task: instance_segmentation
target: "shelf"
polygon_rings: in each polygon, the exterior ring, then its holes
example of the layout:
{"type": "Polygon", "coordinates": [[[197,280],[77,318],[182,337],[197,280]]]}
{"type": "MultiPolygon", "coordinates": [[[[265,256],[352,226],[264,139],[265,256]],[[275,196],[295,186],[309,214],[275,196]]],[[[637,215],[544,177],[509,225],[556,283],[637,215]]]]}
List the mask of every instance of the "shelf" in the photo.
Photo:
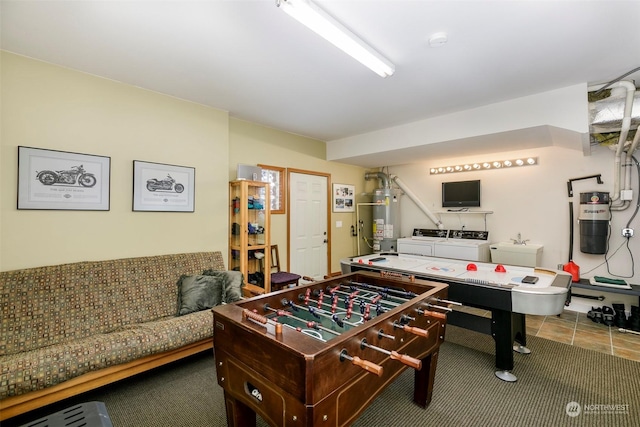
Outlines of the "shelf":
{"type": "Polygon", "coordinates": [[[240,180],[230,182],[230,189],[229,220],[230,224],[228,269],[242,272],[244,279],[244,296],[248,297],[271,292],[270,279],[270,206],[267,202],[269,194],[269,184],[261,181],[240,180]],[[255,254],[262,254],[258,258],[255,254]]]}
{"type": "Polygon", "coordinates": [[[607,293],[611,293],[631,295],[638,296],[640,297],[640,285],[630,284],[631,289],[622,288],[618,288],[610,286],[606,286],[592,285],[588,279],[580,279],[580,282],[572,282],[571,285],[572,288],[588,289],[589,290],[607,293]]]}
{"type": "Polygon", "coordinates": [[[491,211],[469,210],[463,211],[439,211],[435,213],[439,216],[439,220],[442,221],[442,215],[450,215],[454,214],[461,215],[484,215],[484,230],[487,231],[487,215],[494,213],[491,211]]]}
{"type": "Polygon", "coordinates": [[[439,211],[435,213],[439,215],[442,214],[480,214],[482,215],[493,214],[493,211],[439,211]]]}

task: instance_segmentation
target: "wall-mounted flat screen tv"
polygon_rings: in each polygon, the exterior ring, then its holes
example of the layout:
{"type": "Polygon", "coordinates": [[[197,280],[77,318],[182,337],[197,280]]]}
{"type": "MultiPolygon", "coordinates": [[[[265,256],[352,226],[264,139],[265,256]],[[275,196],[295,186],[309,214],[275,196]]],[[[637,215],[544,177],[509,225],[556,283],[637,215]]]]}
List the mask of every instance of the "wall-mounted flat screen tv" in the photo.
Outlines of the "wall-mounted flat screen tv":
{"type": "Polygon", "coordinates": [[[442,183],[442,207],[454,208],[471,207],[480,207],[480,180],[471,180],[469,181],[445,182],[442,183]]]}

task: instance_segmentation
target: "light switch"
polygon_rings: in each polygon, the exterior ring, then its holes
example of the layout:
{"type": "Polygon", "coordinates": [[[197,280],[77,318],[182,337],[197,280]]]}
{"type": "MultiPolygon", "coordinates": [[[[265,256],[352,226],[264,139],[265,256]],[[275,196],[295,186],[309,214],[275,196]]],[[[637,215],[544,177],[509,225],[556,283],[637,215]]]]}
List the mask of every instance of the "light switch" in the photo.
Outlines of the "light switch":
{"type": "Polygon", "coordinates": [[[342,221],[336,221],[336,228],[341,228],[343,226],[342,221]]]}

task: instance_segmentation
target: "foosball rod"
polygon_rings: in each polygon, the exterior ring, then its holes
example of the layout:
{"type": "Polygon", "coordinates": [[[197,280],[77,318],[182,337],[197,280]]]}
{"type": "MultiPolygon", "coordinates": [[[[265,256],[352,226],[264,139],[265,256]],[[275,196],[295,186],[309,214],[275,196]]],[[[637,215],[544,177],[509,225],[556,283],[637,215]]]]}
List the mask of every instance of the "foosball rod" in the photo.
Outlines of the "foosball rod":
{"type": "Polygon", "coordinates": [[[352,311],[347,308],[344,309],[336,305],[335,309],[339,309],[341,311],[339,313],[334,310],[334,306],[323,302],[320,300],[311,300],[311,302],[316,304],[315,308],[311,306],[309,300],[305,294],[299,294],[298,297],[299,301],[304,301],[305,306],[309,312],[313,315],[317,314],[329,318],[334,322],[338,324],[339,327],[344,327],[345,322],[350,325],[355,326],[357,324],[349,323],[346,319],[351,319],[352,311]],[[322,305],[326,306],[331,307],[331,310],[326,310],[322,309],[322,305]],[[346,318],[342,319],[339,319],[338,314],[344,314],[346,318]]]}
{"type": "Polygon", "coordinates": [[[368,372],[376,374],[377,376],[381,376],[383,372],[383,367],[372,362],[365,360],[361,359],[357,356],[353,356],[348,355],[347,350],[343,349],[340,353],[339,357],[341,362],[345,360],[349,360],[355,365],[360,367],[368,372]]]}
{"type": "Polygon", "coordinates": [[[385,333],[383,329],[380,329],[377,335],[379,339],[384,338],[395,340],[395,336],[391,335],[385,333]]]}
{"type": "Polygon", "coordinates": [[[397,360],[404,364],[413,368],[417,370],[421,370],[422,366],[422,362],[420,359],[414,358],[405,354],[400,354],[396,351],[390,351],[367,343],[366,338],[361,339],[361,348],[369,348],[377,351],[387,355],[393,360],[397,360]]]}
{"type": "Polygon", "coordinates": [[[327,288],[328,293],[332,295],[336,293],[347,296],[351,298],[358,298],[367,299],[373,302],[377,298],[379,298],[378,303],[382,304],[387,307],[387,310],[390,310],[399,306],[400,306],[408,301],[399,297],[383,293],[382,291],[377,291],[370,289],[357,289],[354,291],[354,286],[340,285],[332,288],[328,287],[327,288]],[[364,292],[377,295],[374,297],[363,295],[364,292]],[[400,301],[401,302],[391,301],[386,298],[392,298],[400,301]],[[342,292],[339,288],[345,288],[342,292]]]}
{"type": "MultiPolygon", "coordinates": [[[[360,299],[371,306],[375,307],[379,305],[383,312],[391,310],[401,305],[400,303],[396,303],[391,301],[383,300],[382,298],[375,302],[375,298],[369,297],[362,295],[353,295],[353,292],[349,293],[342,291],[333,290],[334,294],[338,294],[343,295],[348,298],[351,298],[354,302],[360,299]]],[[[347,301],[343,300],[346,307],[347,301]]],[[[330,296],[326,294],[324,295],[330,297],[330,296]]]]}
{"type": "Polygon", "coordinates": [[[462,306],[463,304],[459,302],[443,299],[442,299],[438,297],[433,297],[431,299],[441,303],[459,306],[462,306]]]}
{"type": "Polygon", "coordinates": [[[426,306],[431,308],[435,308],[449,312],[451,312],[454,310],[450,308],[443,306],[431,304],[427,302],[425,304],[426,306]]]}
{"type": "MultiPolygon", "coordinates": [[[[367,289],[371,289],[382,292],[396,295],[388,295],[391,297],[404,300],[409,300],[414,298],[418,295],[413,292],[402,289],[385,287],[382,287],[370,284],[360,282],[350,281],[349,283],[355,286],[359,286],[367,289]]],[[[341,286],[346,286],[344,285],[341,284],[341,286]]]]}
{"type": "MultiPolygon", "coordinates": [[[[299,294],[297,298],[301,301],[304,301],[306,306],[310,306],[311,303],[315,303],[320,310],[322,306],[326,306],[331,308],[330,312],[335,314],[334,308],[333,304],[330,304],[318,299],[319,300],[310,300],[307,296],[303,294],[299,294]]],[[[347,303],[345,301],[345,308],[338,307],[336,303],[335,309],[345,310],[344,315],[348,316],[352,315],[349,312],[349,307],[347,307],[347,303]]],[[[330,295],[325,295],[328,296],[330,295]]]]}
{"type": "Polygon", "coordinates": [[[279,317],[285,316],[284,317],[293,319],[311,328],[315,329],[319,329],[327,332],[337,336],[341,335],[341,333],[333,330],[313,321],[309,321],[298,317],[291,313],[284,310],[279,310],[272,308],[265,304],[265,310],[268,310],[274,313],[279,317]]]}
{"type": "MultiPolygon", "coordinates": [[[[386,305],[393,306],[394,308],[403,304],[397,302],[385,300],[379,293],[376,297],[372,297],[359,294],[354,296],[352,291],[351,293],[343,291],[337,290],[333,288],[328,292],[336,293],[354,298],[359,298],[370,301],[373,303],[379,303],[377,302],[383,303],[386,305]],[[377,301],[373,301],[379,297],[381,297],[377,301]]],[[[323,295],[331,297],[329,296],[331,295],[325,294],[323,295]]]]}
{"type": "MultiPolygon", "coordinates": [[[[291,300],[284,298],[282,301],[283,306],[291,306],[301,310],[308,311],[314,316],[314,313],[329,319],[337,323],[335,319],[334,320],[334,314],[325,313],[324,310],[311,307],[307,307],[296,304],[291,300]]],[[[343,319],[339,319],[340,321],[353,327],[357,327],[358,325],[354,323],[347,321],[343,319]]]]}

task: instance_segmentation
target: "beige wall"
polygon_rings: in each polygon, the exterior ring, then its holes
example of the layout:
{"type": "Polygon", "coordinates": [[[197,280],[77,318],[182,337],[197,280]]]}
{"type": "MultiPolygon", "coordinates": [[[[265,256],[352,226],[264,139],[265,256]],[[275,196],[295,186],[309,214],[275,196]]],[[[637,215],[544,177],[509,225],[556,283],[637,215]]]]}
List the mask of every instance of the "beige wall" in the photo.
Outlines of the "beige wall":
{"type": "MultiPolygon", "coordinates": [[[[331,175],[331,182],[356,185],[357,202],[369,201],[361,193],[371,191],[377,183],[364,180],[364,169],[325,160],[325,143],[229,117],[228,113],[104,79],[3,52],[1,56],[0,197],[0,270],[89,260],[206,250],[222,250],[226,260],[228,244],[228,181],[235,178],[237,163],[271,165],[327,173],[331,175]],[[111,205],[109,212],[17,210],[17,149],[19,145],[106,156],[111,158],[111,205]],[[138,160],[196,167],[195,213],[132,212],[132,160],[138,160]]],[[[524,155],[539,155],[541,165],[517,171],[499,171],[459,174],[461,179],[482,179],[483,209],[494,211],[486,218],[492,241],[507,240],[522,232],[522,237],[544,245],[542,266],[553,267],[568,260],[568,201],[565,184],[568,179],[602,172],[604,186],[583,180],[574,184],[576,215],[580,191],[612,191],[613,155],[608,148],[597,147],[589,158],[576,151],[558,147],[530,150],[472,159],[487,160],[524,155]]],[[[633,216],[632,208],[613,215],[610,246],[616,253],[605,263],[604,257],[580,253],[576,235],[574,259],[588,275],[633,274],[629,251],[637,256],[640,241],[633,237],[627,247],[619,232],[633,216]]],[[[399,176],[428,207],[439,210],[441,179],[428,175],[428,167],[471,160],[468,156],[420,164],[392,167],[385,171],[399,176]]],[[[357,253],[356,239],[350,236],[350,225],[356,225],[355,213],[331,213],[331,272],[339,271],[339,259],[357,253]]],[[[402,200],[401,221],[403,234],[409,234],[414,227],[435,227],[408,198],[402,200]]],[[[287,215],[272,215],[272,241],[285,249],[281,255],[286,260],[287,215]]],[[[446,219],[448,227],[484,228],[480,218],[453,216],[446,219]]],[[[637,230],[637,215],[630,226],[637,230]]],[[[364,230],[370,234],[371,227],[368,221],[364,230]]],[[[367,250],[361,241],[361,253],[367,250]]],[[[629,282],[638,282],[636,274],[629,282]]]]}
{"type": "MultiPolygon", "coordinates": [[[[228,117],[228,113],[64,68],[3,52],[1,82],[2,120],[0,160],[0,270],[89,260],[206,250],[221,250],[226,260],[228,245],[228,181],[234,179],[237,163],[264,164],[328,173],[332,182],[355,184],[357,193],[364,189],[364,169],[325,161],[325,143],[228,117]],[[110,211],[61,211],[17,210],[17,146],[23,146],[106,156],[111,158],[110,211]],[[196,167],[195,213],[132,212],[132,178],[133,160],[196,167]]],[[[355,238],[350,236],[350,225],[355,224],[355,215],[348,213],[331,213],[332,248],[331,271],[339,271],[339,259],[355,254],[355,238]],[[342,221],[343,227],[337,229],[335,221],[342,221]]],[[[272,215],[272,239],[284,249],[281,255],[286,260],[287,215],[272,215]]]]}
{"type": "Polygon", "coordinates": [[[3,52],[1,81],[2,109],[0,194],[0,270],[69,262],[171,253],[220,250],[227,254],[228,116],[225,112],[89,75],[3,52]],[[17,210],[17,146],[24,146],[107,156],[111,158],[110,211],[61,211],[17,210]],[[195,167],[195,213],[132,212],[132,180],[133,160],[138,160],[195,167]]]}
{"type": "MultiPolygon", "coordinates": [[[[229,180],[236,179],[236,168],[238,163],[249,164],[260,164],[318,172],[329,173],[331,182],[356,185],[356,195],[364,190],[365,184],[364,175],[366,169],[338,163],[325,161],[325,146],[323,142],[283,132],[241,120],[230,118],[229,180]]],[[[330,268],[331,272],[340,272],[339,260],[342,258],[356,254],[356,239],[350,235],[350,226],[356,224],[355,213],[330,213],[331,231],[331,253],[330,268]],[[342,227],[336,227],[336,221],[342,221],[342,227]]],[[[278,244],[281,260],[289,259],[286,251],[287,243],[287,214],[272,215],[272,243],[278,244]]]]}

